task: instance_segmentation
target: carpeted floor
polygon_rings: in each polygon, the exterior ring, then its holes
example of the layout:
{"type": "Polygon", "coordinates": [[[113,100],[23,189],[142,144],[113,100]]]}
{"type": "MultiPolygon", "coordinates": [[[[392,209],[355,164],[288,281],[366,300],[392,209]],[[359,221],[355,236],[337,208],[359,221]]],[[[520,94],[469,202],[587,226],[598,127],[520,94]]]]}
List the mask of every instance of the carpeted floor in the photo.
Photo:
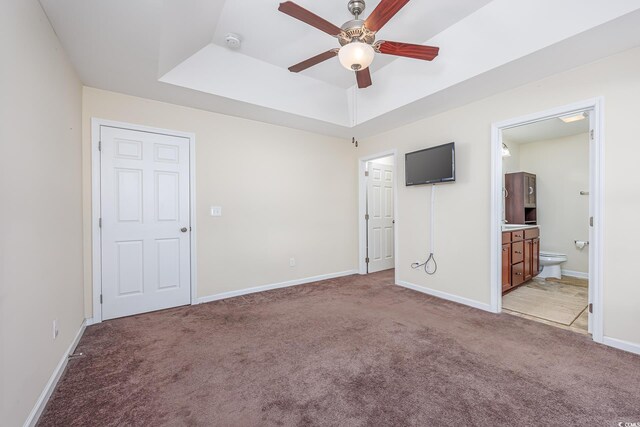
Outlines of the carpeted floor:
{"type": "Polygon", "coordinates": [[[394,285],[391,271],[365,276],[353,276],[190,307],[185,307],[110,321],[87,328],[77,350],[86,356],[71,360],[39,423],[43,426],[203,425],[208,426],[330,425],[335,426],[477,426],[550,425],[613,426],[619,421],[640,422],[640,357],[593,343],[589,337],[505,314],[496,315],[437,299],[394,285]]]}

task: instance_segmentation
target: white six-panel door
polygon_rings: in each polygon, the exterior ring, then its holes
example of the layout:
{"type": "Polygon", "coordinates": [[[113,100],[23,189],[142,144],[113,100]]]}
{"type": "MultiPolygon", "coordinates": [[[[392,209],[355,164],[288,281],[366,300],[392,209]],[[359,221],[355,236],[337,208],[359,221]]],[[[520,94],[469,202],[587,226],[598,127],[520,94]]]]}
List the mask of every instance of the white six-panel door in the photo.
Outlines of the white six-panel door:
{"type": "Polygon", "coordinates": [[[102,316],[103,320],[182,305],[190,304],[190,294],[189,140],[185,138],[104,126],[100,126],[101,154],[101,172],[102,316]]]}
{"type": "Polygon", "coordinates": [[[367,242],[368,262],[368,273],[394,268],[394,223],[393,166],[369,161],[368,168],[367,191],[368,235],[367,242]]]}

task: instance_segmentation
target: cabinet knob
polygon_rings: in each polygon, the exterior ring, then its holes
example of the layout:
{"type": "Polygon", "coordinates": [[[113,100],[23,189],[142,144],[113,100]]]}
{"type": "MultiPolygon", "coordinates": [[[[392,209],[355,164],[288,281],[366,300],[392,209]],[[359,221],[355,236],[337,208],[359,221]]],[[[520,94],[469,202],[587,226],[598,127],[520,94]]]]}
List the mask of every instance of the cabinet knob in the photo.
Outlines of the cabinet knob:
{"type": "Polygon", "coordinates": [[[522,254],[522,252],[520,251],[515,251],[516,254],[522,254]]]}

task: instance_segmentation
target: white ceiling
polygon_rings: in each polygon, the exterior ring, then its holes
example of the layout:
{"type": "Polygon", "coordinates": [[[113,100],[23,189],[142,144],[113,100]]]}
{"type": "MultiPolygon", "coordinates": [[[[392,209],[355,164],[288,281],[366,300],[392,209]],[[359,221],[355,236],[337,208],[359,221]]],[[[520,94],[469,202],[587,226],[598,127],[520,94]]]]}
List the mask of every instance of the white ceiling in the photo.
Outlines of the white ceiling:
{"type": "Polygon", "coordinates": [[[569,123],[566,123],[558,118],[549,119],[517,127],[506,129],[503,132],[503,141],[509,143],[522,144],[566,137],[585,133],[589,131],[589,118],[569,123]]]}
{"type": "MultiPolygon", "coordinates": [[[[363,136],[383,131],[462,104],[640,45],[640,3],[636,0],[562,0],[435,0],[410,2],[378,33],[378,38],[441,46],[441,55],[432,62],[378,55],[372,67],[373,86],[363,90],[356,89],[352,73],[344,70],[334,58],[300,74],[288,73],[287,67],[338,45],[336,39],[277,11],[279,0],[136,0],[39,0],[85,85],[148,98],[342,137],[363,136]],[[243,40],[242,49],[233,52],[224,46],[223,38],[227,32],[239,33],[243,40]]],[[[303,6],[339,26],[349,18],[345,0],[295,0],[303,6]]],[[[379,0],[369,0],[365,14],[371,12],[379,0]]]]}
{"type": "MultiPolygon", "coordinates": [[[[225,46],[224,38],[227,33],[235,33],[241,36],[243,42],[240,53],[282,68],[288,67],[330,49],[339,47],[338,40],[277,10],[278,1],[250,0],[242,1],[226,1],[216,28],[213,42],[221,46],[225,46]]],[[[402,41],[420,43],[434,36],[491,1],[491,0],[431,0],[427,1],[416,1],[403,8],[377,35],[378,40],[402,41]]],[[[340,66],[337,58],[307,69],[304,74],[320,81],[346,89],[354,85],[355,79],[354,73],[347,70],[340,66]]],[[[354,18],[347,9],[347,0],[328,1],[306,0],[296,0],[296,3],[338,26],[354,18]]],[[[398,58],[389,55],[377,55],[370,69],[373,73],[398,58]]],[[[381,0],[367,0],[364,18],[379,4],[381,0]]]]}

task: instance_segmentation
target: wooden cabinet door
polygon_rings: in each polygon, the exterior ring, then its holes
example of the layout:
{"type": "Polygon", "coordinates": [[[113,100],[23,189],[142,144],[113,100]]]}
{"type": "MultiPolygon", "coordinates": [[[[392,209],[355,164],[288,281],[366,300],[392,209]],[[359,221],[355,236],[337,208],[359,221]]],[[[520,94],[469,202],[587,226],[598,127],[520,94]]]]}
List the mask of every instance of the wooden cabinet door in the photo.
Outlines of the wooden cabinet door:
{"type": "Polygon", "coordinates": [[[524,197],[525,207],[536,207],[536,176],[531,174],[526,174],[524,177],[524,197]]]}
{"type": "Polygon", "coordinates": [[[502,291],[504,292],[511,288],[511,244],[503,244],[502,247],[502,291]]]}
{"type": "Polygon", "coordinates": [[[533,276],[535,276],[539,274],[540,270],[540,242],[538,238],[532,240],[532,270],[533,276]]]}
{"type": "Polygon", "coordinates": [[[523,207],[525,202],[523,189],[524,187],[523,173],[510,173],[505,175],[505,218],[509,224],[524,224],[524,211],[523,207]]]}
{"type": "Polygon", "coordinates": [[[533,276],[533,240],[526,240],[524,243],[524,281],[530,280],[533,276]]]}

